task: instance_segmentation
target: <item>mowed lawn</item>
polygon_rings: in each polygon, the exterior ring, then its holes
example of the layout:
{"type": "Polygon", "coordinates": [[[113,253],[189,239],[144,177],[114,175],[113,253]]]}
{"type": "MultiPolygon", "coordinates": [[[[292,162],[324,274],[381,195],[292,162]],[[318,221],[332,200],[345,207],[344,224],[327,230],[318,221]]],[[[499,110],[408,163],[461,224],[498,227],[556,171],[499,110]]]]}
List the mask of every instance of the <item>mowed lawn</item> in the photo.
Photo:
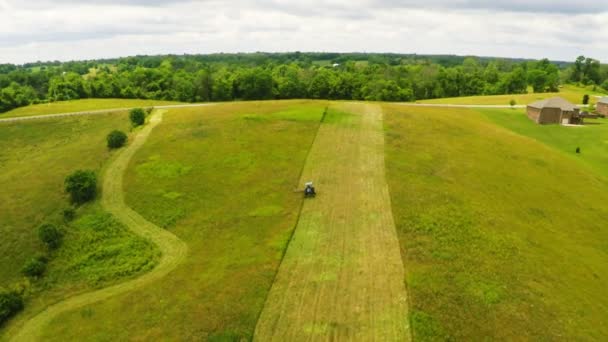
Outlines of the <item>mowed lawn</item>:
{"type": "Polygon", "coordinates": [[[537,140],[560,151],[574,159],[582,162],[590,166],[603,175],[608,176],[608,119],[585,119],[585,125],[579,126],[545,125],[539,125],[535,123],[528,118],[524,109],[478,109],[477,111],[484,114],[493,122],[514,132],[537,140]],[[578,146],[581,153],[575,153],[578,146]]]}
{"type": "Polygon", "coordinates": [[[155,248],[146,241],[135,237],[123,226],[102,210],[96,202],[77,209],[77,218],[69,223],[64,221],[62,212],[70,206],[64,187],[64,178],[76,169],[90,169],[99,173],[107,160],[114,155],[106,148],[106,136],[112,129],[121,129],[128,132],[130,127],[127,112],[89,117],[78,117],[15,123],[0,123],[0,202],[0,257],[0,287],[9,287],[19,284],[25,284],[26,305],[24,311],[1,330],[0,335],[36,313],[49,304],[76,293],[108,284],[147,270],[153,266],[157,256],[155,248]],[[47,252],[37,236],[38,226],[45,222],[55,223],[64,233],[63,245],[56,251],[49,254],[50,262],[44,277],[38,280],[26,281],[20,270],[28,259],[47,252]]]}
{"type": "Polygon", "coordinates": [[[14,109],[4,113],[0,113],[0,119],[5,118],[65,113],[88,111],[93,111],[107,109],[142,107],[146,107],[160,105],[180,104],[178,102],[155,100],[129,99],[80,99],[82,100],[63,101],[41,104],[27,106],[14,109]]]}
{"type": "Polygon", "coordinates": [[[560,96],[575,104],[582,104],[583,96],[587,93],[590,97],[590,103],[596,103],[598,99],[594,96],[605,96],[603,93],[584,88],[571,85],[565,85],[556,93],[536,93],[520,94],[504,95],[482,96],[475,96],[448,98],[433,99],[417,101],[417,103],[440,104],[475,105],[510,105],[511,99],[515,100],[517,105],[526,105],[533,102],[551,97],[560,96]]]}
{"type": "Polygon", "coordinates": [[[323,102],[295,101],[238,103],[169,110],[164,116],[163,122],[153,131],[147,142],[135,156],[125,176],[126,201],[129,206],[149,220],[169,230],[189,245],[187,261],[161,281],[140,290],[60,316],[44,332],[45,340],[248,340],[252,334],[297,218],[303,194],[295,192],[305,160],[318,128],[325,106],[323,102]]]}
{"type": "MultiPolygon", "coordinates": [[[[608,181],[604,175],[569,156],[555,146],[508,130],[494,123],[484,115],[468,109],[412,108],[395,105],[385,105],[387,175],[395,220],[402,247],[410,305],[410,317],[414,340],[607,340],[608,298],[605,291],[608,271],[608,231],[605,226],[608,219],[608,181]]],[[[580,134],[573,128],[556,135],[580,134]]],[[[539,131],[546,127],[536,126],[539,131]]]]}

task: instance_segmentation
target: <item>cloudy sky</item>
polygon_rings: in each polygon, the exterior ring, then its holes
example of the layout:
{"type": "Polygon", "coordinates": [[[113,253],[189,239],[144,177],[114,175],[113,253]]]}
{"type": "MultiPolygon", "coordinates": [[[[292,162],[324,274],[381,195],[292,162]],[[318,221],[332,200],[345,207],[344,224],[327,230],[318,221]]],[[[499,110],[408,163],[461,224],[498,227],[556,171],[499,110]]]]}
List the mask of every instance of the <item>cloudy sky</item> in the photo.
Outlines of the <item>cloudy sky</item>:
{"type": "Polygon", "coordinates": [[[247,0],[226,1],[206,0],[0,0],[0,63],[21,63],[42,60],[67,60],[125,56],[143,54],[275,51],[390,52],[429,54],[449,54],[541,58],[569,61],[582,54],[608,62],[608,0],[331,0],[327,1],[247,0]]]}

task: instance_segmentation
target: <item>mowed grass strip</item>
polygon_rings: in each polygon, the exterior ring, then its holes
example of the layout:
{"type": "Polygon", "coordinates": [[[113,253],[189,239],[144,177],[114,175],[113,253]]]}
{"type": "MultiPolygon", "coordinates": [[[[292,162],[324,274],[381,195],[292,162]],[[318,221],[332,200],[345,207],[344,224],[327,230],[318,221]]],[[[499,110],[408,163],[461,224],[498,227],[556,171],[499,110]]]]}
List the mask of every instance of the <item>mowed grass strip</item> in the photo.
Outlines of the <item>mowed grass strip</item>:
{"type": "Polygon", "coordinates": [[[158,251],[147,241],[136,237],[95,202],[77,208],[77,220],[66,223],[61,212],[71,206],[64,190],[64,178],[77,169],[92,169],[100,174],[105,164],[116,153],[108,151],[106,144],[106,136],[111,130],[120,129],[128,132],[130,125],[127,113],[115,113],[90,117],[74,117],[51,121],[38,121],[0,124],[0,197],[2,204],[0,211],[0,286],[11,286],[20,283],[26,290],[26,303],[24,311],[0,329],[0,341],[9,332],[14,332],[23,322],[39,312],[46,306],[76,294],[117,282],[148,270],[154,266],[158,251]],[[47,251],[38,237],[37,227],[45,222],[51,222],[59,226],[65,234],[62,245],[58,250],[48,253],[50,260],[47,271],[40,280],[25,280],[20,271],[26,260],[47,251]]]}
{"type": "Polygon", "coordinates": [[[142,289],[61,315],[43,331],[44,340],[168,340],[172,341],[203,340],[220,341],[250,339],[287,242],[295,224],[302,197],[293,191],[325,107],[324,102],[294,101],[233,103],[200,108],[171,109],[165,114],[162,124],[155,128],[145,145],[134,157],[125,175],[124,184],[127,205],[147,219],[175,234],[189,246],[188,258],[166,277],[142,289]]]}
{"type": "Polygon", "coordinates": [[[407,315],[407,306],[403,267],[393,221],[384,170],[382,112],[378,106],[362,104],[331,105],[309,155],[299,186],[310,180],[315,182],[318,192],[316,198],[305,200],[298,223],[257,326],[254,341],[315,341],[319,340],[406,341],[410,339],[407,315]]]}
{"type": "Polygon", "coordinates": [[[604,177],[559,151],[536,140],[514,133],[494,124],[483,115],[467,109],[414,108],[386,105],[387,167],[392,204],[405,262],[413,332],[415,340],[605,340],[608,336],[608,300],[605,295],[606,275],[608,271],[607,218],[608,185],[604,177]]]}
{"type": "Polygon", "coordinates": [[[40,115],[55,114],[88,111],[94,111],[108,109],[142,107],[156,106],[165,105],[180,104],[179,102],[155,100],[129,99],[80,99],[82,100],[63,101],[41,104],[32,105],[14,109],[5,113],[0,113],[0,118],[22,117],[40,115]]]}
{"type": "Polygon", "coordinates": [[[89,304],[101,301],[133,290],[164,277],[183,261],[187,253],[187,248],[184,243],[170,233],[149,222],[125,205],[123,191],[123,175],[133,154],[144,144],[151,131],[161,122],[163,111],[155,111],[151,117],[149,124],[139,131],[134,140],[126,149],[121,150],[119,154],[105,170],[101,203],[103,207],[130,230],[148,243],[153,242],[160,251],[159,263],[149,272],[137,278],[111,286],[84,293],[53,304],[29,320],[25,324],[11,340],[15,341],[32,341],[41,339],[41,334],[46,326],[55,318],[63,312],[77,309],[89,304]]]}

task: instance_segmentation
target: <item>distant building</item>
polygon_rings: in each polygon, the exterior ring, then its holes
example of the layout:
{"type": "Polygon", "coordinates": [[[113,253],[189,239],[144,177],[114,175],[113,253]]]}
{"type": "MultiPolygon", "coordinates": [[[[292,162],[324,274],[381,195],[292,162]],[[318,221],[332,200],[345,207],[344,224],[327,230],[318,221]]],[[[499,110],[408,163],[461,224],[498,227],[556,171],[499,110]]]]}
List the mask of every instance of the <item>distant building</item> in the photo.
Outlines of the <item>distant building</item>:
{"type": "Polygon", "coordinates": [[[597,102],[596,108],[596,112],[599,114],[603,115],[608,116],[608,97],[604,97],[597,102]]]}
{"type": "Polygon", "coordinates": [[[580,109],[575,105],[560,97],[556,97],[548,99],[535,102],[527,106],[527,113],[529,118],[539,124],[578,124],[582,123],[582,118],[580,114],[580,109]]]}

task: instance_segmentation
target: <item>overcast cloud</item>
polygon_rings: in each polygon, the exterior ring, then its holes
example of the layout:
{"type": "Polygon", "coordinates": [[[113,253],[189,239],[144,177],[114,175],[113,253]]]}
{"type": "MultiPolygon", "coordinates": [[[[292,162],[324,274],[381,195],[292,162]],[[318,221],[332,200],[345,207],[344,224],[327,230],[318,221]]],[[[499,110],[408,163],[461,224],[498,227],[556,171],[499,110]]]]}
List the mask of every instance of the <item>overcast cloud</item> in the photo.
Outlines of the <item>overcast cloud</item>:
{"type": "Polygon", "coordinates": [[[21,63],[42,60],[64,60],[114,57],[143,54],[279,51],[392,52],[430,54],[450,54],[538,58],[569,61],[582,54],[608,62],[608,7],[603,0],[526,0],[424,0],[336,0],[326,1],[246,0],[228,1],[206,0],[105,0],[87,1],[65,0],[0,0],[0,63],[21,63]]]}

